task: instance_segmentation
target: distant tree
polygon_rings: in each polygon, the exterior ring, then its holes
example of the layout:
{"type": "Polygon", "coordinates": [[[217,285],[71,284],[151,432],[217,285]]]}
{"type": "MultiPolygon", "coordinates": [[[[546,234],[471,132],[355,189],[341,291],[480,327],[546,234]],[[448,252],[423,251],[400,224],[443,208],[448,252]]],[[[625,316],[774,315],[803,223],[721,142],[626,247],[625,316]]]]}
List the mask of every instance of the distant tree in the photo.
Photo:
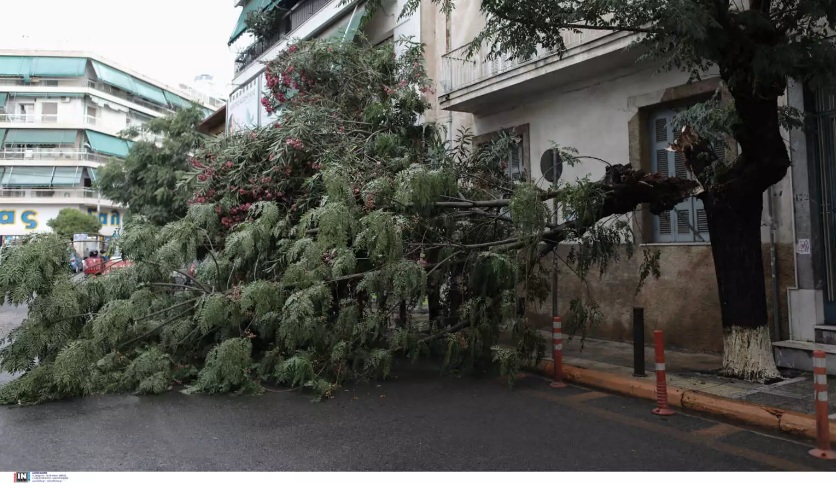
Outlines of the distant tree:
{"type": "Polygon", "coordinates": [[[96,217],[83,212],[74,208],[66,208],[61,210],[56,218],[48,220],[47,225],[59,236],[63,238],[70,238],[75,234],[97,234],[101,228],[102,225],[96,217]]]}
{"type": "Polygon", "coordinates": [[[197,105],[166,117],[153,120],[141,127],[125,130],[124,135],[130,138],[145,135],[164,137],[161,146],[148,140],[141,140],[134,143],[127,158],[123,161],[113,161],[101,169],[99,186],[103,194],[112,200],[128,207],[131,214],[140,214],[155,224],[162,225],[186,216],[190,191],[178,187],[182,173],[191,169],[190,154],[202,144],[205,137],[196,130],[205,115],[197,105]]]}

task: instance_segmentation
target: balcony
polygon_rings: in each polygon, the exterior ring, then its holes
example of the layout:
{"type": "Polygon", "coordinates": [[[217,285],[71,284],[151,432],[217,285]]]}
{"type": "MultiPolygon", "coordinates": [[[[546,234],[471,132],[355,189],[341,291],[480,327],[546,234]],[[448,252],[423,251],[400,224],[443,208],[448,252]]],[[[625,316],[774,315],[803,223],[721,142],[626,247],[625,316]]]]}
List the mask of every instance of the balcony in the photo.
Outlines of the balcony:
{"type": "Polygon", "coordinates": [[[291,34],[304,23],[327,5],[334,0],[304,0],[296,5],[290,13],[288,13],[280,23],[280,27],[274,35],[267,39],[257,41],[242,51],[235,60],[235,73],[236,77],[242,71],[256,61],[273,46],[282,40],[291,37],[291,34]]]}
{"type": "Polygon", "coordinates": [[[100,82],[92,80],[87,80],[87,87],[106,93],[151,110],[165,115],[173,112],[167,107],[149,102],[139,97],[133,95],[122,90],[100,82]]]}
{"type": "MultiPolygon", "coordinates": [[[[12,114],[0,114],[0,129],[24,128],[29,129],[89,129],[119,137],[119,133],[126,128],[114,123],[105,124],[103,118],[87,114],[67,116],[66,114],[58,115],[12,114]]],[[[141,127],[142,123],[128,118],[127,127],[141,127]]]]}
{"type": "Polygon", "coordinates": [[[81,151],[77,149],[43,148],[45,149],[7,150],[0,150],[0,160],[31,161],[84,161],[96,163],[105,164],[114,158],[97,154],[81,151]]]}
{"type": "Polygon", "coordinates": [[[562,57],[552,51],[540,48],[531,59],[524,60],[505,57],[489,59],[489,47],[481,46],[471,57],[467,56],[467,45],[442,55],[440,81],[439,102],[442,109],[471,113],[484,113],[506,109],[521,100],[517,97],[526,97],[562,85],[608,72],[635,61],[637,56],[636,52],[625,53],[625,49],[634,40],[634,34],[599,30],[587,30],[578,32],[568,32],[563,35],[566,49],[562,57]]]}
{"type": "Polygon", "coordinates": [[[25,198],[29,199],[38,198],[54,198],[58,197],[65,198],[96,198],[100,196],[95,190],[86,188],[80,189],[76,188],[60,189],[16,189],[2,188],[0,191],[0,197],[5,198],[25,198]]]}

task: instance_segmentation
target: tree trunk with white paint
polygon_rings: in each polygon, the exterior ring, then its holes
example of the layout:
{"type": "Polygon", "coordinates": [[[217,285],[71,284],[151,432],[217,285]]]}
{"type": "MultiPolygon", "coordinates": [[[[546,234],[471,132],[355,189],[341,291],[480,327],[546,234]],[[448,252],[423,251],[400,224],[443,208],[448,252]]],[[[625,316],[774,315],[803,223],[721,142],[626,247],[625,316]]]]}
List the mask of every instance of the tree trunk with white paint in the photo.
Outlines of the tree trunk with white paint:
{"type": "Polygon", "coordinates": [[[708,220],[722,315],[724,341],[723,374],[750,381],[762,382],[779,377],[772,350],[768,322],[760,228],[762,209],[762,198],[759,194],[739,195],[719,195],[710,193],[703,196],[708,220]]]}

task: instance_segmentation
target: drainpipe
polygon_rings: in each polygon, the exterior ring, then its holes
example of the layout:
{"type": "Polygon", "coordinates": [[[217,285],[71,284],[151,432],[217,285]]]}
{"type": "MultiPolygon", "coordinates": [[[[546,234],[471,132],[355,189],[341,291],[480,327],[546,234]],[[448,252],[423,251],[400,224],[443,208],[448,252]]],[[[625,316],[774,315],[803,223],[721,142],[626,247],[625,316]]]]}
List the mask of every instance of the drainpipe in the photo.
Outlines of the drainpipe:
{"type": "MultiPolygon", "coordinates": [[[[451,17],[452,13],[447,13],[445,16],[445,50],[448,54],[451,50],[452,28],[452,21],[451,17]]],[[[448,139],[451,149],[453,146],[454,139],[453,132],[453,125],[454,121],[453,116],[453,111],[447,110],[448,117],[447,124],[448,139]]],[[[452,92],[452,74],[453,70],[452,63],[448,61],[448,79],[450,82],[450,86],[449,88],[452,92]]]]}
{"type": "Polygon", "coordinates": [[[773,298],[773,324],[776,340],[781,341],[779,296],[777,255],[776,238],[776,229],[774,213],[774,202],[773,187],[768,188],[768,210],[770,226],[770,261],[773,298]]]}

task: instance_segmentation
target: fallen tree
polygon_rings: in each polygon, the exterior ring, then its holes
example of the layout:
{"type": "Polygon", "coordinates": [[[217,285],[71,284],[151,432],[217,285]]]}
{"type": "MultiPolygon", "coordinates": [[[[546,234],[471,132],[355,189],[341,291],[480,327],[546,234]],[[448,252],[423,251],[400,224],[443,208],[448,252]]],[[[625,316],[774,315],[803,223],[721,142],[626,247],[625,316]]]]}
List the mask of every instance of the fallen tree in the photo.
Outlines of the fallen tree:
{"type": "MultiPolygon", "coordinates": [[[[428,105],[420,93],[431,84],[424,73],[421,46],[410,46],[396,59],[391,45],[374,48],[316,40],[291,47],[267,67],[271,94],[261,102],[278,116],[275,125],[210,141],[192,160],[193,170],[180,188],[193,194],[187,216],[161,227],[139,217],[132,218],[119,240],[120,249],[134,264],[99,278],[73,283],[65,270],[63,243],[49,235],[32,236],[22,245],[3,249],[0,291],[11,304],[29,304],[29,315],[0,353],[4,371],[24,374],[0,390],[0,402],[33,403],[70,396],[114,392],[160,393],[180,383],[193,392],[253,392],[274,381],[327,396],[343,382],[387,375],[394,357],[441,354],[445,370],[480,371],[497,365],[508,374],[545,350],[540,336],[517,310],[518,300],[543,301],[549,288],[540,259],[562,241],[575,242],[574,267],[582,277],[591,269],[603,271],[623,248],[632,256],[632,233],[621,215],[646,202],[657,213],[700,191],[698,182],[662,177],[623,165],[611,165],[601,181],[583,180],[545,192],[529,181],[513,179],[505,168],[514,133],[478,147],[463,133],[451,146],[437,127],[416,123],[428,105]],[[555,197],[573,218],[554,225],[545,201],[555,197]],[[426,296],[429,302],[429,320],[421,320],[412,312],[426,296]],[[198,259],[196,275],[177,281],[171,274],[186,276],[187,265],[198,259]]],[[[655,254],[644,251],[643,278],[658,271],[655,254]]],[[[562,155],[567,164],[581,158],[566,148],[562,155]]]]}

